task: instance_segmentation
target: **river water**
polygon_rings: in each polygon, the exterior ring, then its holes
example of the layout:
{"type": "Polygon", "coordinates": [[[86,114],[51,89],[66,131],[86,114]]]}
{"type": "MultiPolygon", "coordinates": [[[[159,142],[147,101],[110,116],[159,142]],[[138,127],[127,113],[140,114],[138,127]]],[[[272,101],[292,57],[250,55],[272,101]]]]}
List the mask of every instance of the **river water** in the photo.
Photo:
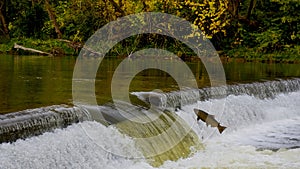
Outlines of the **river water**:
{"type": "MultiPolygon", "coordinates": [[[[195,75],[200,89],[191,89],[184,92],[179,92],[175,81],[166,73],[154,70],[143,71],[136,76],[132,82],[130,88],[131,94],[142,98],[155,89],[160,89],[164,92],[157,93],[167,98],[166,107],[175,107],[178,94],[188,96],[176,114],[190,126],[199,138],[204,148],[199,150],[194,150],[188,157],[173,161],[165,161],[157,167],[162,168],[200,168],[204,167],[227,168],[299,168],[300,140],[300,78],[299,64],[292,64],[243,63],[238,61],[223,64],[228,84],[229,84],[226,96],[221,92],[218,94],[223,97],[210,97],[204,94],[213,89],[217,96],[219,89],[210,87],[209,78],[201,63],[187,63],[195,75]],[[196,115],[192,113],[194,108],[200,108],[214,115],[219,122],[228,127],[223,134],[218,134],[216,129],[196,121],[196,115]],[[202,99],[196,101],[192,96],[195,91],[203,95],[202,99]],[[219,107],[213,105],[224,105],[219,107]]],[[[121,152],[128,155],[140,153],[131,137],[120,132],[115,125],[107,127],[99,123],[90,121],[85,121],[78,124],[73,124],[63,129],[59,129],[12,143],[1,143],[0,148],[0,168],[153,168],[150,162],[142,158],[124,158],[107,152],[99,144],[121,152]],[[93,135],[93,131],[101,132],[101,137],[97,134],[93,135]]],[[[64,104],[72,105],[72,76],[76,58],[72,57],[65,57],[57,58],[37,56],[6,56],[0,56],[0,110],[1,114],[36,108],[41,111],[40,107],[64,104]]],[[[110,96],[110,85],[114,70],[122,59],[105,59],[101,65],[103,69],[97,74],[96,85],[97,101],[99,105],[104,105],[112,100],[110,96]]]]}
{"type": "MultiPolygon", "coordinates": [[[[68,104],[72,103],[72,79],[74,66],[76,62],[76,57],[55,57],[33,56],[20,56],[0,55],[0,113],[8,113],[31,108],[35,108],[57,104],[68,104]]],[[[224,63],[224,67],[226,75],[227,83],[232,84],[253,82],[257,81],[272,80],[278,78],[300,77],[300,73],[299,64],[277,64],[255,63],[244,63],[238,62],[224,63]]],[[[138,74],[131,83],[131,91],[151,91],[156,89],[160,89],[167,91],[178,90],[176,83],[169,75],[161,71],[149,70],[138,74]]],[[[101,64],[101,71],[98,72],[95,86],[97,98],[100,105],[111,101],[110,90],[111,80],[115,69],[122,59],[104,59],[101,64]]],[[[193,62],[195,63],[187,63],[194,73],[200,88],[210,86],[209,78],[204,67],[201,63],[193,62]]]]}

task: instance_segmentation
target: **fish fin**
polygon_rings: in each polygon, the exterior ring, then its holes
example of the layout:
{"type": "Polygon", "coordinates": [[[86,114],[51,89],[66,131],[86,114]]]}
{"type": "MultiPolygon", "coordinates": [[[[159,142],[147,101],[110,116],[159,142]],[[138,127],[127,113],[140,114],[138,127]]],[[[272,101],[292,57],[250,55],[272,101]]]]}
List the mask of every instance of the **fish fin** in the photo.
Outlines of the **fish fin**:
{"type": "Polygon", "coordinates": [[[220,134],[222,134],[222,133],[227,127],[219,125],[217,126],[219,127],[217,127],[219,131],[220,134]]]}
{"type": "Polygon", "coordinates": [[[201,120],[200,119],[199,115],[198,117],[197,115],[197,121],[201,120]]]}
{"type": "Polygon", "coordinates": [[[215,118],[215,115],[213,115],[209,114],[208,117],[215,118]]]}

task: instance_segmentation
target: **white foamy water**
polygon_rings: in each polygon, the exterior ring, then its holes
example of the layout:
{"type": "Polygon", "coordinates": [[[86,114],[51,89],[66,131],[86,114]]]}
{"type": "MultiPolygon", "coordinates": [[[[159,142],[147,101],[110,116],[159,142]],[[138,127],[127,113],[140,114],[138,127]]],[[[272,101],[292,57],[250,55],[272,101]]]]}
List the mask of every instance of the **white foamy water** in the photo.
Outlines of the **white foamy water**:
{"type": "MultiPolygon", "coordinates": [[[[195,122],[196,118],[193,112],[193,108],[197,107],[207,111],[211,114],[215,114],[217,119],[224,125],[228,127],[221,136],[215,128],[208,127],[200,121],[193,128],[194,130],[203,141],[205,146],[204,150],[200,150],[186,159],[181,159],[177,161],[167,161],[159,168],[199,168],[206,167],[251,168],[300,168],[300,101],[300,91],[286,94],[279,94],[273,99],[259,99],[252,96],[244,95],[234,96],[230,95],[224,99],[217,99],[198,102],[197,104],[184,106],[181,111],[176,112],[185,120],[191,124],[195,122]],[[224,105],[224,107],[214,107],[214,105],[224,105]]],[[[12,143],[4,143],[0,145],[0,168],[114,168],[153,168],[143,159],[131,159],[114,155],[104,150],[120,151],[121,154],[125,154],[130,157],[140,153],[134,146],[133,140],[128,137],[121,134],[112,126],[106,127],[95,122],[84,122],[79,124],[74,124],[65,129],[58,129],[52,132],[12,143]],[[86,135],[81,126],[82,124],[86,130],[97,131],[97,135],[100,130],[102,134],[96,136],[98,145],[86,135]]]]}

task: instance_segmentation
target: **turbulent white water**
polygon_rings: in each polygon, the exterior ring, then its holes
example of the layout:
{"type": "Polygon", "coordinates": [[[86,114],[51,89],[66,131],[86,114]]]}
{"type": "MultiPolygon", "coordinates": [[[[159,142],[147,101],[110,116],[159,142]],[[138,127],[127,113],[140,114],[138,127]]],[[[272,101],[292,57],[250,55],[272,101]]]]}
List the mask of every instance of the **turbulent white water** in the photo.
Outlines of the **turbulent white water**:
{"type": "MultiPolygon", "coordinates": [[[[204,150],[197,151],[187,159],[181,159],[177,161],[167,161],[159,168],[190,168],[213,167],[248,168],[300,168],[300,162],[299,158],[300,152],[300,91],[296,91],[284,94],[279,94],[272,98],[260,99],[256,97],[247,95],[230,95],[222,99],[211,99],[204,101],[200,101],[192,105],[186,105],[176,113],[190,124],[195,123],[196,117],[192,109],[196,107],[207,111],[211,114],[215,114],[217,119],[224,125],[228,127],[221,136],[215,128],[208,127],[200,121],[196,125],[192,126],[194,130],[203,141],[205,146],[204,150]]],[[[116,129],[112,126],[107,127],[95,122],[84,122],[79,124],[74,124],[64,129],[58,129],[52,132],[11,143],[4,143],[0,145],[0,168],[153,168],[143,159],[130,159],[113,155],[105,150],[119,151],[123,154],[128,154],[128,157],[141,153],[135,147],[132,139],[123,135],[116,129]],[[82,127],[86,130],[101,132],[101,136],[95,136],[96,140],[91,140],[85,133],[82,127]]]]}

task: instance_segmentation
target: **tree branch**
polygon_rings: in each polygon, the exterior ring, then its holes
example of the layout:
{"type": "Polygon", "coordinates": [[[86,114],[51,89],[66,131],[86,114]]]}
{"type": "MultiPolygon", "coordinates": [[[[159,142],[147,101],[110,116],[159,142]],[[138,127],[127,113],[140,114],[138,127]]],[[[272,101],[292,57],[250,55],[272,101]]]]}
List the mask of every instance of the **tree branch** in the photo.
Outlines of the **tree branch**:
{"type": "Polygon", "coordinates": [[[30,48],[24,47],[20,45],[19,46],[16,42],[14,45],[14,49],[20,49],[25,51],[29,51],[35,53],[39,53],[39,54],[52,56],[52,54],[50,53],[45,52],[38,50],[30,48]]]}

